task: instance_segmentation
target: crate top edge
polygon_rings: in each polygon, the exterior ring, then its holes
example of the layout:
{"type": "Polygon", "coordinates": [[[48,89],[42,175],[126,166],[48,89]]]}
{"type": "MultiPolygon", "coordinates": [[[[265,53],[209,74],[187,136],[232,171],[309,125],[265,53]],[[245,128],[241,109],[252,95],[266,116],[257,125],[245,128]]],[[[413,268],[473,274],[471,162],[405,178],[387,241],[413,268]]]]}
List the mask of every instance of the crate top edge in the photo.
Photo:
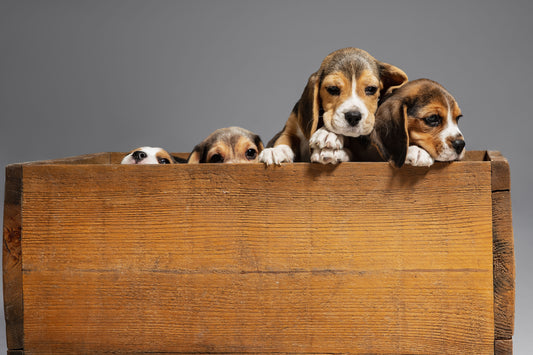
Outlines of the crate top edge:
{"type": "MultiPolygon", "coordinates": [[[[21,167],[41,166],[82,165],[120,165],[120,160],[118,157],[124,157],[128,152],[99,152],[101,153],[88,154],[64,158],[45,160],[14,163],[6,165],[6,169],[21,167]]],[[[467,151],[465,159],[460,163],[477,162],[500,161],[503,163],[507,163],[507,161],[500,152],[496,151],[481,150],[479,151],[467,151]]],[[[351,162],[342,164],[368,164],[389,165],[386,162],[351,162]]],[[[170,153],[182,157],[186,157],[189,153],[170,153]]],[[[309,163],[292,163],[295,164],[311,164],[309,163]]],[[[236,165],[249,165],[247,164],[233,164],[236,165]]],[[[437,164],[447,164],[443,163],[437,162],[437,164]]]]}

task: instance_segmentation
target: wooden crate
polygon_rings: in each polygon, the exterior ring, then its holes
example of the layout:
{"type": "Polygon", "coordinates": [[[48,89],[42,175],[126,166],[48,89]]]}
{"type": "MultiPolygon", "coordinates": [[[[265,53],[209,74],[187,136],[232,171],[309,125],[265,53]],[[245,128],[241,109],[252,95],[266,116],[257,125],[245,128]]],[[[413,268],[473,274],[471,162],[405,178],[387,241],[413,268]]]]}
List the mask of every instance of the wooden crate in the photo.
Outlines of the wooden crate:
{"type": "Polygon", "coordinates": [[[299,163],[267,168],[262,165],[206,165],[120,166],[121,153],[101,153],[59,160],[10,165],[6,170],[3,265],[5,313],[10,354],[123,352],[190,353],[350,353],[469,354],[512,353],[514,310],[514,263],[508,163],[498,152],[469,152],[465,162],[437,163],[431,168],[393,168],[385,163],[341,163],[338,167],[299,163]]]}

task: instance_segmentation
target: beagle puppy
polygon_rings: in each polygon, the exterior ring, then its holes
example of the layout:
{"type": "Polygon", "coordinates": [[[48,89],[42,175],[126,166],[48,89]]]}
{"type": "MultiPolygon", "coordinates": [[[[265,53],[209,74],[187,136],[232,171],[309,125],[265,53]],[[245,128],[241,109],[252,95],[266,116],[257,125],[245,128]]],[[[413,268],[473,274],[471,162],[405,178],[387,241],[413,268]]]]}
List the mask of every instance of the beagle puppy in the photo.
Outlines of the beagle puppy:
{"type": "Polygon", "coordinates": [[[263,145],[262,141],[258,135],[245,129],[238,127],[229,127],[216,130],[212,133],[204,140],[199,144],[195,146],[188,159],[188,164],[207,163],[253,163],[258,162],[258,157],[263,149],[263,145]]]}
{"type": "Polygon", "coordinates": [[[368,135],[372,131],[379,98],[393,88],[401,85],[407,81],[407,75],[400,69],[394,66],[377,60],[364,50],[353,48],[344,48],[329,54],[323,61],[318,71],[311,75],[299,100],[295,105],[283,129],[268,143],[267,148],[260,155],[259,160],[269,165],[297,161],[308,161],[324,163],[335,163],[350,160],[350,151],[344,148],[344,138],[368,135]]]}
{"type": "Polygon", "coordinates": [[[434,81],[427,79],[419,79],[407,83],[401,87],[396,89],[384,99],[376,114],[376,123],[371,139],[384,160],[392,161],[396,166],[401,166],[404,160],[406,164],[416,166],[430,166],[436,161],[451,161],[463,159],[465,152],[465,140],[458,126],[458,122],[462,115],[461,111],[454,97],[441,85],[434,81]]]}
{"type": "Polygon", "coordinates": [[[175,164],[181,162],[183,164],[184,160],[173,156],[163,149],[158,147],[142,147],[135,149],[129,153],[122,159],[121,164],[175,164]]]}

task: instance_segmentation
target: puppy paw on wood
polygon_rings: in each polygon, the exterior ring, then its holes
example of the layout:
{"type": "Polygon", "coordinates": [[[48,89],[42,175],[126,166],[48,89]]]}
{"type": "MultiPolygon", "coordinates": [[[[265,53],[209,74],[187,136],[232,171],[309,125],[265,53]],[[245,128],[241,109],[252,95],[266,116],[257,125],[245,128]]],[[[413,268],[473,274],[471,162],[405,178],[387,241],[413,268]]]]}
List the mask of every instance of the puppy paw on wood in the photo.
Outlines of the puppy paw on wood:
{"type": "Polygon", "coordinates": [[[413,166],[417,166],[428,167],[434,164],[434,160],[428,152],[421,148],[417,146],[409,146],[407,153],[406,159],[405,163],[413,166]]]}
{"type": "Polygon", "coordinates": [[[259,156],[259,161],[264,163],[267,165],[273,165],[271,164],[279,165],[282,163],[292,163],[294,159],[294,153],[290,147],[286,145],[279,145],[272,148],[267,148],[262,151],[259,156]]]}
{"type": "Polygon", "coordinates": [[[342,162],[346,162],[350,161],[350,152],[346,149],[330,149],[324,148],[326,149],[313,149],[310,159],[312,163],[331,164],[337,164],[342,162]]]}

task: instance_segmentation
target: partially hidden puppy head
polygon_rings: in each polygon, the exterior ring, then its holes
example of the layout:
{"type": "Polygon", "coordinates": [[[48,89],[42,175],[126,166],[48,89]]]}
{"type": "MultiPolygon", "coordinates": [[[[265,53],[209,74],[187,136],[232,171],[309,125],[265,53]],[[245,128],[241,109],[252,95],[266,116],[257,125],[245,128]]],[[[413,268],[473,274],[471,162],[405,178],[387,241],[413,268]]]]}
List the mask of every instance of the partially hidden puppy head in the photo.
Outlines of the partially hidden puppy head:
{"type": "Polygon", "coordinates": [[[254,133],[239,127],[230,127],[217,130],[210,134],[206,139],[196,146],[190,155],[188,161],[189,164],[203,163],[253,163],[258,162],[259,153],[264,149],[263,144],[259,136],[254,133]]]}
{"type": "Polygon", "coordinates": [[[175,164],[176,162],[174,158],[168,152],[161,148],[157,147],[141,147],[134,150],[129,153],[122,159],[121,164],[175,164]]]}
{"type": "Polygon", "coordinates": [[[375,129],[372,134],[372,138],[378,149],[385,160],[392,160],[397,166],[401,166],[405,160],[408,147],[413,145],[422,148],[436,161],[450,161],[463,159],[465,152],[465,143],[464,138],[458,126],[458,121],[462,116],[461,111],[454,97],[441,85],[429,79],[419,79],[407,83],[390,94],[380,106],[376,114],[375,129]]]}
{"type": "Polygon", "coordinates": [[[305,127],[305,133],[309,138],[322,124],[329,131],[346,136],[356,137],[369,134],[373,128],[379,98],[393,88],[404,84],[408,79],[406,74],[400,69],[392,65],[377,60],[364,50],[353,48],[344,48],[336,51],[328,55],[323,61],[318,71],[311,75],[300,99],[295,108],[301,127],[305,127]]]}

